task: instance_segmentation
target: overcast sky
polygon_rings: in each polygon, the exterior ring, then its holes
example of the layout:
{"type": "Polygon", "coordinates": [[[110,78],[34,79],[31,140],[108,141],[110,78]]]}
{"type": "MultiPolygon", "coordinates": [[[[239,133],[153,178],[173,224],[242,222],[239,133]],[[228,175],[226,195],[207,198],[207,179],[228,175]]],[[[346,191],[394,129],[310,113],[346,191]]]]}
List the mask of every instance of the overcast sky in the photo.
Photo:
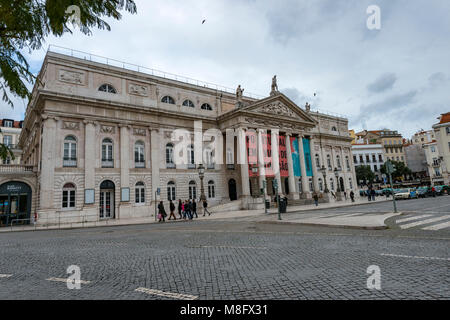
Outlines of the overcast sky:
{"type": "MultiPolygon", "coordinates": [[[[430,129],[441,113],[450,111],[450,1],[446,0],[246,0],[176,0],[152,1],[136,0],[138,14],[131,15],[125,12],[121,21],[108,21],[112,28],[111,32],[95,30],[90,38],[75,30],[73,35],[67,34],[60,38],[49,37],[45,44],[55,44],[182,75],[234,88],[239,84],[248,92],[269,95],[272,75],[277,74],[279,89],[302,107],[308,102],[315,108],[345,115],[350,119],[349,127],[355,130],[389,128],[398,131],[408,138],[419,129],[430,129]],[[381,30],[368,30],[366,23],[369,16],[366,12],[367,7],[374,4],[381,8],[381,30]]],[[[18,101],[14,110],[2,104],[1,117],[23,118],[25,103],[18,101]]],[[[28,55],[33,68],[39,71],[46,48],[28,55]]]]}

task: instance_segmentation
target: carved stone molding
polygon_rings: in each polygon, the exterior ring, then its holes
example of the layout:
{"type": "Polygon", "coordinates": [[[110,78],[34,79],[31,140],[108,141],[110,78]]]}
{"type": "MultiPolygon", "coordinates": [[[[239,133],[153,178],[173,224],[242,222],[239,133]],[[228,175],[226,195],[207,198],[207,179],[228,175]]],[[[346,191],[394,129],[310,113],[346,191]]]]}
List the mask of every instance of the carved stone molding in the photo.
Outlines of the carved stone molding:
{"type": "Polygon", "coordinates": [[[110,126],[102,125],[100,129],[100,132],[103,133],[114,134],[115,132],[115,128],[114,126],[110,126]]]}
{"type": "Polygon", "coordinates": [[[65,69],[61,69],[60,71],[59,69],[59,75],[58,80],[64,82],[72,83],[77,84],[84,84],[84,80],[85,76],[84,73],[80,72],[64,70],[65,69]]]}
{"type": "Polygon", "coordinates": [[[135,135],[142,136],[146,136],[146,129],[144,128],[133,128],[133,134],[135,135]]]}
{"type": "Polygon", "coordinates": [[[254,111],[256,111],[266,113],[283,116],[290,117],[298,118],[298,116],[288,107],[279,101],[277,101],[264,106],[254,111]]]}
{"type": "Polygon", "coordinates": [[[148,94],[149,90],[147,86],[131,83],[129,85],[129,93],[133,95],[144,96],[148,96],[148,94]]]}
{"type": "Polygon", "coordinates": [[[62,129],[75,130],[79,130],[80,128],[80,124],[79,122],[63,121],[62,129]]]}

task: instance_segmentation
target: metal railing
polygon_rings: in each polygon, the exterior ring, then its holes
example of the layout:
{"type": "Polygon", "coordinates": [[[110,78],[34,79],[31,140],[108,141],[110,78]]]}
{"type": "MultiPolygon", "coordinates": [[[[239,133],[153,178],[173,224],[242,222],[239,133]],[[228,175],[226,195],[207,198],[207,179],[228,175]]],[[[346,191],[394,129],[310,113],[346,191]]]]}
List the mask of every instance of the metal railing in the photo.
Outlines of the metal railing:
{"type": "MultiPolygon", "coordinates": [[[[71,56],[77,58],[99,63],[105,64],[109,66],[116,67],[132,71],[140,72],[166,79],[178,81],[190,84],[231,94],[235,94],[235,89],[211,83],[172,73],[146,67],[145,67],[130,63],[93,54],[60,46],[50,44],[47,51],[71,56]]],[[[261,95],[249,92],[245,92],[245,97],[256,99],[260,99],[266,97],[261,95]]]]}
{"type": "Polygon", "coordinates": [[[0,164],[0,173],[17,173],[30,172],[34,172],[34,168],[36,168],[32,165],[27,165],[7,164],[0,164]]]}

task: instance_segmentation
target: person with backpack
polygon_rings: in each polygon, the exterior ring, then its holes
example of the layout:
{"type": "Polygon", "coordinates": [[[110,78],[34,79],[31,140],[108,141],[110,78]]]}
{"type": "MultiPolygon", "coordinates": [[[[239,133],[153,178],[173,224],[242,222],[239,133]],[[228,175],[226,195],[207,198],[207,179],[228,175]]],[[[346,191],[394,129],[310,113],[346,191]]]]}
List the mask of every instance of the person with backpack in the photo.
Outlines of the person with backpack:
{"type": "Polygon", "coordinates": [[[159,205],[158,206],[158,215],[159,221],[157,222],[165,222],[165,218],[167,215],[164,208],[163,201],[160,201],[159,205]]]}
{"type": "Polygon", "coordinates": [[[171,199],[170,202],[169,206],[170,210],[170,215],[168,220],[171,220],[173,216],[174,220],[176,220],[176,217],[174,213],[175,209],[175,206],[173,202],[172,201],[171,199]]]}

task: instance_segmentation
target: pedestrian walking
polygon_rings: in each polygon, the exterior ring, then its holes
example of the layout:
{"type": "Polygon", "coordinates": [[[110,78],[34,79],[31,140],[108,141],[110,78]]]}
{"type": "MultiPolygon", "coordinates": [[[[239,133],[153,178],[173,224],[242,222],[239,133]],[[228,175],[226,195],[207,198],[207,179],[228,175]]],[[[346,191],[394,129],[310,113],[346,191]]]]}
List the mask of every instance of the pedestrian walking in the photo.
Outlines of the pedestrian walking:
{"type": "Polygon", "coordinates": [[[159,205],[158,206],[158,215],[159,221],[157,222],[165,222],[165,218],[167,215],[164,208],[163,201],[160,201],[159,205]]]}
{"type": "Polygon", "coordinates": [[[208,212],[207,207],[208,205],[206,200],[207,199],[203,200],[203,209],[204,211],[203,216],[205,216],[206,212],[207,212],[209,216],[211,215],[209,211],[208,212]]]}
{"type": "Polygon", "coordinates": [[[314,193],[313,197],[315,205],[318,206],[318,201],[319,199],[317,193],[314,193]]]}
{"type": "Polygon", "coordinates": [[[170,211],[170,215],[168,220],[171,220],[173,216],[174,220],[176,220],[176,217],[174,213],[175,209],[175,206],[173,202],[172,201],[171,199],[170,202],[169,207],[170,211]]]}
{"type": "Polygon", "coordinates": [[[181,220],[183,216],[182,215],[182,203],[181,199],[179,199],[178,206],[178,213],[180,217],[181,220]]]}
{"type": "Polygon", "coordinates": [[[185,202],[182,202],[181,206],[182,208],[183,219],[186,220],[186,213],[185,206],[185,202]]]}
{"type": "Polygon", "coordinates": [[[376,193],[377,192],[373,189],[372,188],[371,193],[372,201],[375,201],[376,193]]]}
{"type": "Polygon", "coordinates": [[[194,216],[197,218],[198,218],[197,209],[197,204],[195,200],[196,199],[193,199],[192,206],[192,216],[196,215],[194,216]]]}
{"type": "Polygon", "coordinates": [[[366,193],[366,194],[368,197],[368,201],[371,201],[371,191],[369,188],[366,193]]]}
{"type": "Polygon", "coordinates": [[[346,201],[347,199],[347,194],[345,190],[344,192],[344,197],[346,201]]]}
{"type": "Polygon", "coordinates": [[[350,193],[350,197],[352,202],[355,202],[354,198],[354,194],[353,189],[350,193]]]}
{"type": "Polygon", "coordinates": [[[187,211],[189,220],[192,220],[193,217],[192,212],[192,203],[190,199],[187,202],[187,211]]]}

